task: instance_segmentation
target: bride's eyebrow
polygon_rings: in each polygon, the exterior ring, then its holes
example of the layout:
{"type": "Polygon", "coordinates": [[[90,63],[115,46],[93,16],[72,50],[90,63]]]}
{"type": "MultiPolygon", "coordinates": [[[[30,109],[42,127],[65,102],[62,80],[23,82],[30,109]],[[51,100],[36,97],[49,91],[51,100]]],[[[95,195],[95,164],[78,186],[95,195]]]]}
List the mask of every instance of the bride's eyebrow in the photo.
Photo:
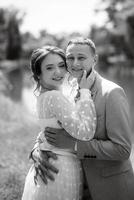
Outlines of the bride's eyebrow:
{"type": "Polygon", "coordinates": [[[44,66],[48,67],[52,67],[54,65],[52,64],[48,64],[44,66]]]}
{"type": "Polygon", "coordinates": [[[65,64],[64,61],[62,61],[57,64],[65,64]]]}

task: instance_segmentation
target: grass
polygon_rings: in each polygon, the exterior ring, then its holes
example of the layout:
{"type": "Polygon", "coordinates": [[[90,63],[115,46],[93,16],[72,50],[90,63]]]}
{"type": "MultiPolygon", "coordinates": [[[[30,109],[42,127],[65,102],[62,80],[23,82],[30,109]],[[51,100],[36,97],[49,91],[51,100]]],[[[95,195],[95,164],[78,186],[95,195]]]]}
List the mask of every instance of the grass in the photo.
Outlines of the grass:
{"type": "Polygon", "coordinates": [[[9,99],[1,94],[0,99],[0,108],[1,106],[0,115],[0,150],[1,154],[0,159],[0,200],[20,200],[21,198],[23,187],[25,177],[29,167],[30,167],[30,163],[28,159],[28,155],[30,151],[33,146],[38,130],[38,128],[35,123],[34,121],[28,113],[24,106],[20,103],[19,104],[15,103],[14,103],[9,99]]]}

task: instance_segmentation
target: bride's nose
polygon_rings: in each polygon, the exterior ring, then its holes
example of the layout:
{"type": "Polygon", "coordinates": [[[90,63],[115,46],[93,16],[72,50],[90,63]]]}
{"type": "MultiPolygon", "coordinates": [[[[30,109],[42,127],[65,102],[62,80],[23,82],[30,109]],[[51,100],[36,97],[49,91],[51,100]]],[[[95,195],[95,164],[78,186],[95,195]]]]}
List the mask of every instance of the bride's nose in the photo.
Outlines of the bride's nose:
{"type": "Polygon", "coordinates": [[[56,67],[55,70],[55,74],[57,75],[61,74],[61,69],[58,67],[56,67]]]}

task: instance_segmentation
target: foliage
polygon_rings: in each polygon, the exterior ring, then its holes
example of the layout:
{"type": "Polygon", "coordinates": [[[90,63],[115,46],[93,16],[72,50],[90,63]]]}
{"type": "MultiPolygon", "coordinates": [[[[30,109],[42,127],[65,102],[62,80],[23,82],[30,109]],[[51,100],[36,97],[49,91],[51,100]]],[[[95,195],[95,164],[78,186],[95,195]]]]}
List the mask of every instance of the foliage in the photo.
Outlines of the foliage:
{"type": "Polygon", "coordinates": [[[101,49],[100,59],[102,62],[102,68],[103,70],[107,70],[110,66],[115,66],[119,68],[123,66],[124,70],[129,67],[130,72],[130,74],[134,67],[134,47],[133,49],[134,43],[134,37],[133,39],[134,31],[134,2],[131,0],[111,0],[105,1],[107,0],[102,0],[102,3],[96,10],[97,13],[106,12],[108,17],[106,24],[102,27],[98,28],[98,27],[93,26],[91,33],[91,36],[97,44],[97,48],[100,50],[101,49]]]}
{"type": "Polygon", "coordinates": [[[19,29],[19,27],[18,23],[16,19],[16,16],[13,14],[10,18],[8,22],[7,31],[7,50],[6,55],[7,53],[7,59],[12,60],[19,59],[21,54],[21,37],[19,29]]]}
{"type": "MultiPolygon", "coordinates": [[[[134,65],[134,36],[134,4],[133,0],[100,0],[100,4],[95,11],[98,13],[105,12],[107,15],[107,20],[104,26],[98,27],[94,24],[90,32],[84,35],[92,38],[96,44],[100,58],[100,62],[99,66],[101,70],[105,71],[109,69],[109,67],[114,66],[118,67],[123,66],[124,69],[129,66],[130,72],[134,65]]],[[[20,15],[20,11],[16,9],[11,9],[0,9],[0,59],[25,59],[29,60],[31,53],[34,49],[44,45],[55,45],[64,49],[65,49],[68,42],[72,37],[81,36],[81,34],[76,32],[71,34],[62,33],[58,34],[51,34],[46,29],[42,29],[37,37],[36,37],[30,32],[21,33],[20,26],[23,21],[24,14],[20,15]],[[22,16],[19,18],[18,16],[22,16]]]]}
{"type": "Polygon", "coordinates": [[[4,9],[1,8],[0,11],[0,60],[5,59],[6,55],[5,56],[6,42],[7,44],[6,39],[6,24],[5,13],[4,9]]]}
{"type": "Polygon", "coordinates": [[[14,8],[11,7],[6,9],[0,8],[0,54],[2,51],[2,57],[1,55],[0,59],[5,59],[5,58],[13,60],[16,59],[20,58],[21,52],[21,40],[20,27],[19,27],[22,22],[22,18],[24,17],[24,13],[23,15],[20,15],[20,13],[18,9],[14,8]]]}

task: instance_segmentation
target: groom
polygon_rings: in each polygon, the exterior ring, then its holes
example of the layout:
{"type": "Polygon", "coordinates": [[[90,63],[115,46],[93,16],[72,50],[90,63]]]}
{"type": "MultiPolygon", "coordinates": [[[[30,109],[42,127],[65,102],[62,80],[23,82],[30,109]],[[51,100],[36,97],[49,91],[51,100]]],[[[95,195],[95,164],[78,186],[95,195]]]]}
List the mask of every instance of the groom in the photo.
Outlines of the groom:
{"type": "MultiPolygon", "coordinates": [[[[88,187],[92,200],[127,200],[125,199],[134,200],[134,192],[133,188],[134,182],[134,176],[131,163],[129,158],[131,151],[131,135],[129,109],[128,103],[126,99],[126,96],[122,88],[114,83],[103,78],[93,69],[97,61],[96,49],[94,44],[91,40],[82,38],[77,38],[69,41],[66,51],[66,58],[69,72],[80,80],[84,69],[87,71],[89,83],[89,87],[95,104],[97,116],[97,126],[94,138],[90,141],[86,142],[73,140],[65,130],[61,130],[49,128],[45,128],[45,135],[48,142],[60,148],[75,148],[78,158],[81,159],[84,172],[87,182],[88,187]]],[[[52,152],[38,153],[36,148],[31,155],[39,161],[39,165],[37,167],[43,180],[47,183],[47,178],[54,180],[51,171],[56,173],[59,171],[47,161],[49,157],[56,159],[56,155],[52,152]]]]}

